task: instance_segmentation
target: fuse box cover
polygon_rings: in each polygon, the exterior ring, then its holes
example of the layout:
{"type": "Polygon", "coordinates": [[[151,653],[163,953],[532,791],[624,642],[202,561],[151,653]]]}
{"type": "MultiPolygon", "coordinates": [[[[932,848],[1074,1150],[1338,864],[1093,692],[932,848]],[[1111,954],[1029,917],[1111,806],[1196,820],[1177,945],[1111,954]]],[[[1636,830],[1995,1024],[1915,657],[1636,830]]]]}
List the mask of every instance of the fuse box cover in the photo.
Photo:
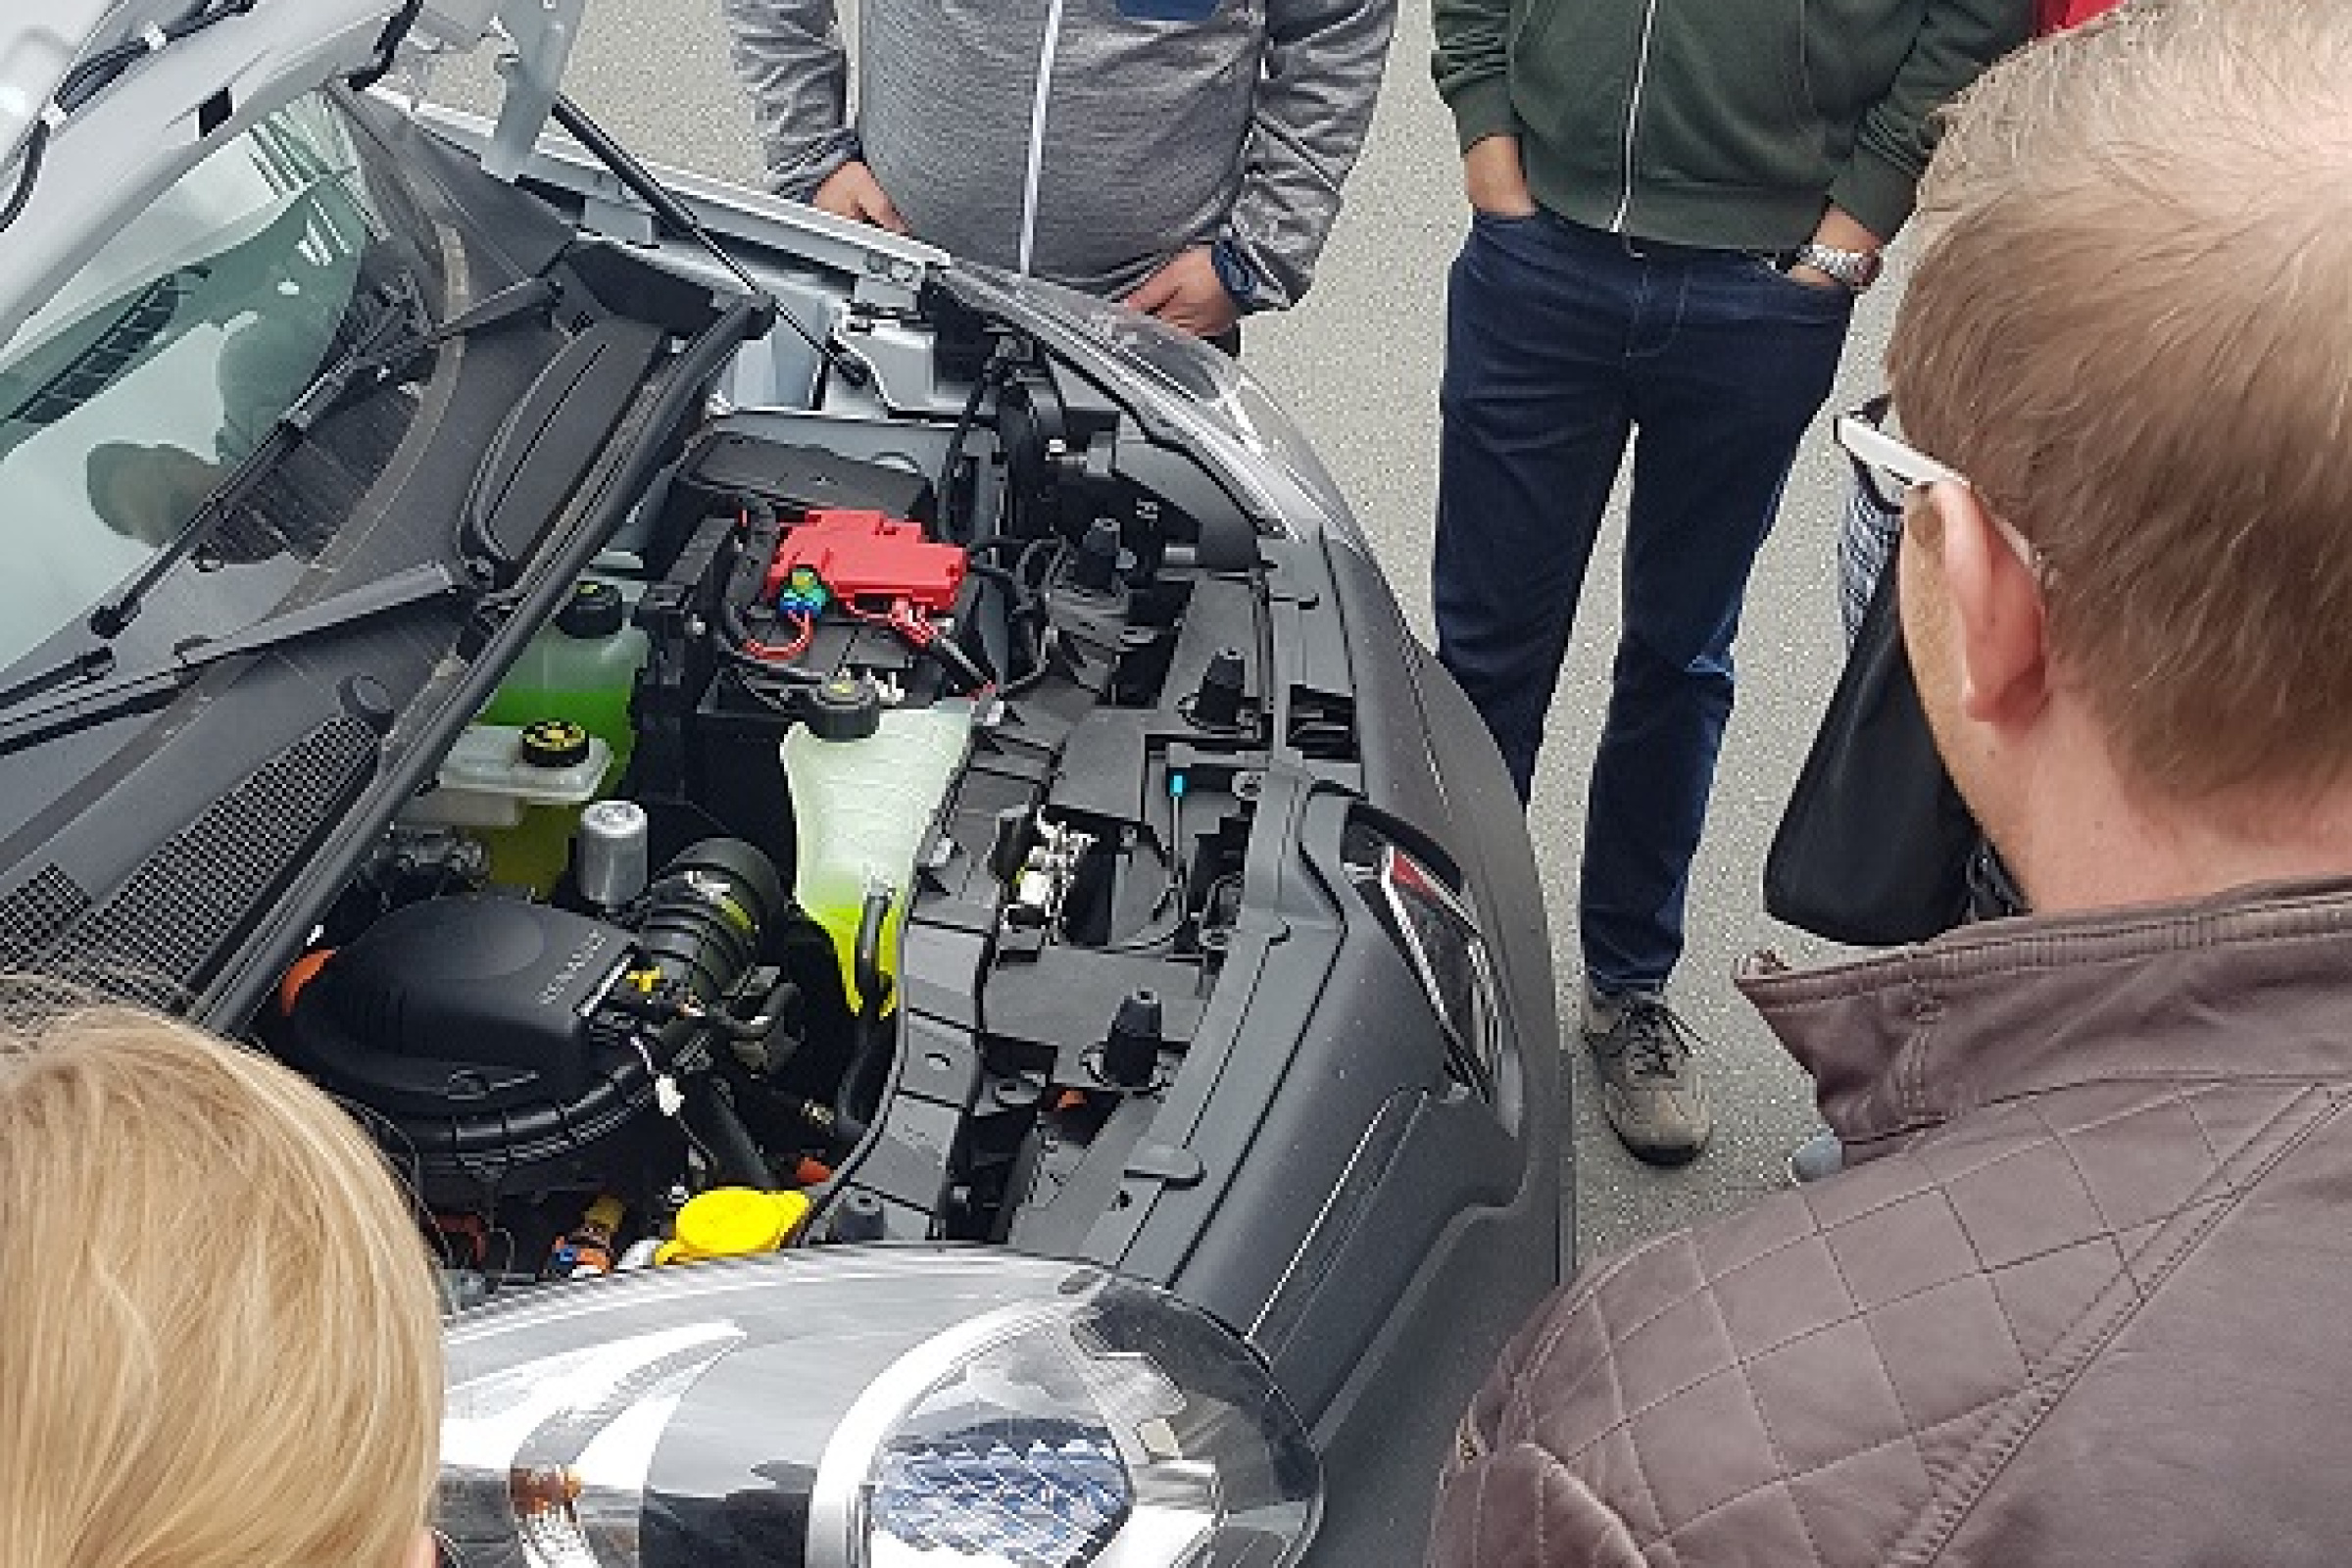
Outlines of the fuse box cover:
{"type": "Polygon", "coordinates": [[[967,569],[967,553],[960,547],[934,543],[924,538],[920,525],[874,511],[827,509],[811,511],[780,539],[765,578],[764,595],[771,601],[786,588],[796,567],[813,571],[834,597],[862,605],[872,601],[905,602],[929,612],[944,613],[952,609],[967,569]]]}

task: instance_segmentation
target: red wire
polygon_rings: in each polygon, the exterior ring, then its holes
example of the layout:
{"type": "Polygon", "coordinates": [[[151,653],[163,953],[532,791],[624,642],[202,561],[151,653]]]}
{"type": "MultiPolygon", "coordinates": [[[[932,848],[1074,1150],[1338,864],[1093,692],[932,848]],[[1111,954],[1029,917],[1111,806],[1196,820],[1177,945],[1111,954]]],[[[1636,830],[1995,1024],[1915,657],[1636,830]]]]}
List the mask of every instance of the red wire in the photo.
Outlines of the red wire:
{"type": "Polygon", "coordinates": [[[939,636],[937,628],[906,600],[896,602],[892,610],[886,613],[862,609],[845,600],[836,601],[849,615],[861,621],[890,628],[917,649],[925,648],[939,636]]]}
{"type": "Polygon", "coordinates": [[[765,662],[792,662],[808,651],[812,641],[816,618],[805,612],[793,612],[798,628],[791,641],[781,647],[767,644],[755,639],[747,639],[744,648],[747,653],[765,662]]]}

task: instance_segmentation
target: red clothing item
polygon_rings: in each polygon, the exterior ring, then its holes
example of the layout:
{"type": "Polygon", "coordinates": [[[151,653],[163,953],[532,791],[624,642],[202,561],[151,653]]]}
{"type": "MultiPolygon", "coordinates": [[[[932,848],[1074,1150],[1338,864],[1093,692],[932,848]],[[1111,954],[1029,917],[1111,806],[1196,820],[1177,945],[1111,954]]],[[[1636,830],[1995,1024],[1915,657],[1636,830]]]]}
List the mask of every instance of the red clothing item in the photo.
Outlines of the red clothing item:
{"type": "Polygon", "coordinates": [[[2036,33],[2046,33],[2063,29],[2088,20],[2112,8],[2119,0],[2036,0],[2036,33]]]}

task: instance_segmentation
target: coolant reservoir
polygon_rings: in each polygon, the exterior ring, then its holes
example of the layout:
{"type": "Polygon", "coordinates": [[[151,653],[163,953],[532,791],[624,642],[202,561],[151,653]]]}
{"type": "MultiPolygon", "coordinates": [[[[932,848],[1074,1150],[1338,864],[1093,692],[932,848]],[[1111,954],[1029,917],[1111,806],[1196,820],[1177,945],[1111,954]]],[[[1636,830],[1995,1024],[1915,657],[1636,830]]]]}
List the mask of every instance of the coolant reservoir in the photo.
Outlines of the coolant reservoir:
{"type": "Polygon", "coordinates": [[[524,726],[544,719],[564,719],[607,742],[615,775],[625,766],[635,739],[627,710],[634,681],[648,655],[649,639],[643,630],[629,624],[626,597],[614,583],[591,579],[579,581],[559,614],[537,633],[492,697],[481,721],[524,726]]]}
{"type": "MultiPolygon", "coordinates": [[[[795,901],[831,938],[852,1008],[862,1013],[867,1004],[856,981],[858,934],[869,891],[884,888],[891,898],[879,940],[881,971],[896,980],[901,926],[913,881],[916,853],[932,826],[966,752],[974,712],[968,700],[942,700],[927,708],[883,710],[869,734],[828,739],[825,725],[797,725],[782,742],[782,758],[790,791],[796,837],[795,901]]],[[[896,1004],[895,983],[882,1010],[896,1004]]]]}

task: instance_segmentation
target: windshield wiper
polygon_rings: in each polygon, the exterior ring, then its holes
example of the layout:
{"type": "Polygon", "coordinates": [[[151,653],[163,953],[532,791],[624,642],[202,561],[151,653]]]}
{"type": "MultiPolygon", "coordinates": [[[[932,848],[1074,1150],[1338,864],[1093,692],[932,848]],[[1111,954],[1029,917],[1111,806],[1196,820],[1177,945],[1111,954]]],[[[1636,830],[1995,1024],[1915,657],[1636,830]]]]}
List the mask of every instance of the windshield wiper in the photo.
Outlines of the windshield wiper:
{"type": "Polygon", "coordinates": [[[418,331],[414,324],[422,310],[410,279],[386,301],[386,309],[343,355],[319,373],[130,581],[90,612],[88,630],[103,642],[111,642],[130,622],[155,587],[212,536],[219,524],[247,501],[257,484],[325,416],[357,392],[373,390],[398,378],[419,358],[454,338],[548,309],[561,293],[554,281],[536,275],[502,290],[448,320],[418,331]]]}
{"type": "Polygon", "coordinates": [[[171,696],[201,671],[227,659],[271,651],[310,637],[337,631],[410,606],[457,595],[468,586],[456,570],[443,563],[427,563],[279,614],[270,615],[219,639],[198,639],[174,651],[172,663],[130,674],[113,675],[114,654],[103,646],[82,651],[48,670],[0,691],[0,711],[11,710],[81,675],[95,682],[34,710],[0,721],[0,756],[60,732],[74,730],[171,696]]]}

